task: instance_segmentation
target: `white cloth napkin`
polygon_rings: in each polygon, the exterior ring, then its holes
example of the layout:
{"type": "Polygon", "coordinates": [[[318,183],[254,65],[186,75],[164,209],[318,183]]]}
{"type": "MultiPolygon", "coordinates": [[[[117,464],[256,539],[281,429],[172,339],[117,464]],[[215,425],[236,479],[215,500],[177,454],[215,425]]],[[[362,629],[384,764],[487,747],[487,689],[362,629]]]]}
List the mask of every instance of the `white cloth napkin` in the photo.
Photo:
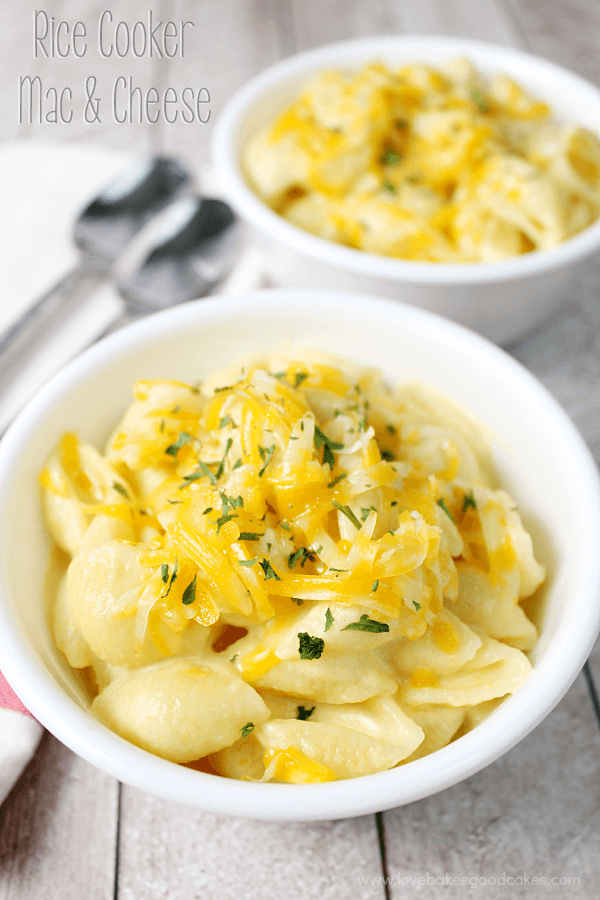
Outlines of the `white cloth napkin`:
{"type": "MultiPolygon", "coordinates": [[[[78,255],[72,241],[73,222],[78,213],[100,189],[131,161],[132,156],[96,148],[16,142],[0,150],[0,246],[4,247],[0,268],[0,334],[8,328],[53,285],[77,265],[78,255]]],[[[107,330],[124,312],[124,303],[113,286],[108,282],[76,309],[66,322],[48,331],[28,362],[9,383],[0,384],[0,434],[26,401],[58,369],[107,330]]],[[[14,693],[0,672],[0,805],[34,753],[43,730],[14,693]]],[[[262,252],[246,242],[234,268],[219,290],[219,294],[241,293],[264,285],[262,252]]],[[[204,190],[215,196],[218,191],[210,172],[203,171],[198,179],[204,190]]]]}

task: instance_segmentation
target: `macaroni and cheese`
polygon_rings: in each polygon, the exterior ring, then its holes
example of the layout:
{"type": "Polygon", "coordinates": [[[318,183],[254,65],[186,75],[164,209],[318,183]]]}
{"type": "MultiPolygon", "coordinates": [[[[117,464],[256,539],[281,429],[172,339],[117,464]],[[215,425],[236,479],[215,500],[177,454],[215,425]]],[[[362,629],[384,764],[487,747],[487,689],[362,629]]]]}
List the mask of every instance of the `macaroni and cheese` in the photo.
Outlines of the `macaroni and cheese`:
{"type": "Polygon", "coordinates": [[[536,644],[536,629],[519,602],[537,590],[545,577],[511,497],[494,485],[482,432],[443,396],[414,383],[390,390],[378,372],[337,358],[307,352],[293,357],[273,356],[232,368],[197,385],[162,380],[137,382],[132,403],[101,453],[73,433],[65,434],[40,475],[45,515],[52,537],[70,562],[57,587],[52,613],[55,642],[72,667],[93,673],[92,713],[121,736],[161,757],[239,779],[300,783],[323,782],[382,771],[433,752],[467,731],[523,682],[532,668],[525,654],[536,644]]]}
{"type": "Polygon", "coordinates": [[[309,81],[300,97],[249,142],[243,162],[251,188],[273,209],[294,224],[321,237],[368,252],[404,259],[448,263],[495,262],[533,250],[551,248],[589,226],[600,215],[600,144],[597,137],[582,127],[554,122],[549,108],[507,77],[499,74],[487,83],[466,59],[457,59],[438,70],[417,63],[394,71],[376,61],[354,74],[326,70],[309,81]]]}

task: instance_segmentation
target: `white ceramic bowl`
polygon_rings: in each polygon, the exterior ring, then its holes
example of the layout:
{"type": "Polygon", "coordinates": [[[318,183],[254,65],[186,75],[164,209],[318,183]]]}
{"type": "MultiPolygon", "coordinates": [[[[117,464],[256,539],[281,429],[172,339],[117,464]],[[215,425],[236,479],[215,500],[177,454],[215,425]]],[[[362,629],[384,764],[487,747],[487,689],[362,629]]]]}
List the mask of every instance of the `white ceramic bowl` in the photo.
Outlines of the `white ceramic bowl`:
{"type": "Polygon", "coordinates": [[[329,819],[359,815],[411,802],[454,784],[492,762],[536,726],[561,698],[579,671],[596,637],[600,620],[600,490],[597,472],[586,446],[561,408],[526,370],[494,345],[453,323],[404,305],[355,295],[323,292],[265,291],[239,297],[203,300],[159,313],[101,341],[64,369],[30,403],[0,442],[0,661],[6,676],[33,714],[76,753],[123,781],[161,797],[216,813],[281,820],[329,819]],[[471,410],[494,433],[493,453],[501,480],[515,498],[534,537],[537,553],[549,570],[539,641],[532,656],[534,670],[521,689],[475,730],[436,753],[397,769],[351,780],[304,786],[247,783],[196,772],[151,755],[106,729],[87,712],[71,670],[52,643],[43,596],[50,547],[40,509],[37,477],[48,453],[65,430],[77,429],[82,437],[101,446],[130,401],[132,383],[139,378],[174,378],[193,382],[243,354],[281,349],[291,344],[332,351],[381,368],[391,383],[415,377],[444,391],[471,410]]]}
{"type": "Polygon", "coordinates": [[[552,63],[509,48],[462,39],[405,35],[369,38],[324,46],[285,60],[264,71],[241,88],[228,103],[216,123],[213,145],[213,161],[225,196],[266,248],[265,266],[272,281],[280,286],[345,290],[390,297],[449,317],[504,345],[524,335],[562,304],[577,265],[600,248],[600,221],[552,250],[534,252],[498,263],[439,264],[400,260],[355,250],[318,237],[300,229],[272,211],[250,188],[240,166],[248,141],[296,97],[312,74],[328,68],[356,70],[375,58],[394,66],[419,60],[436,66],[464,55],[484,74],[504,73],[550,104],[559,120],[576,123],[600,134],[600,90],[576,75],[552,63]]]}

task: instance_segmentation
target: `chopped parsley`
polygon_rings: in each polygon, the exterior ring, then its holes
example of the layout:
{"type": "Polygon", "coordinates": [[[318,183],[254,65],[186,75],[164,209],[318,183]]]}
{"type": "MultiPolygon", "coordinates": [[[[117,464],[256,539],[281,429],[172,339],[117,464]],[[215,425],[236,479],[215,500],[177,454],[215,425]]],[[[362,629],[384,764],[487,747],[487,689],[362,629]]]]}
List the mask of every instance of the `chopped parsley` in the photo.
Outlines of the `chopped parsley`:
{"type": "Polygon", "coordinates": [[[195,599],[196,587],[197,576],[195,574],[192,582],[187,586],[183,593],[182,598],[182,603],[185,605],[189,605],[193,603],[195,599]]]}
{"type": "Polygon", "coordinates": [[[396,427],[392,424],[388,424],[386,425],[386,429],[391,435],[396,434],[396,427]]]}
{"type": "MultiPolygon", "coordinates": [[[[170,592],[173,584],[177,578],[178,568],[178,561],[176,557],[171,576],[165,591],[161,594],[161,599],[166,598],[170,592]]],[[[166,584],[164,577],[164,563],[161,567],[161,577],[164,583],[166,584]]],[[[167,575],[168,573],[168,564],[167,566],[167,575]]]]}
{"type": "Polygon", "coordinates": [[[395,193],[397,192],[397,188],[391,183],[389,181],[385,181],[383,186],[385,190],[391,193],[395,193]]]}
{"type": "Polygon", "coordinates": [[[296,719],[299,720],[304,721],[308,720],[314,711],[316,707],[315,706],[309,709],[301,705],[297,707],[298,713],[296,719]]]}
{"type": "Polygon", "coordinates": [[[277,581],[281,581],[281,579],[272,567],[269,561],[264,557],[259,563],[264,573],[265,577],[265,581],[270,579],[274,579],[277,581]]]}
{"type": "Polygon", "coordinates": [[[334,622],[334,618],[329,607],[328,607],[325,614],[325,626],[324,631],[327,632],[331,627],[334,622]]]}
{"type": "Polygon", "coordinates": [[[319,449],[323,446],[323,465],[328,464],[331,470],[336,462],[335,461],[332,450],[340,450],[344,448],[344,444],[337,442],[326,436],[319,426],[315,425],[314,430],[314,443],[316,448],[319,449]]]}
{"type": "Polygon", "coordinates": [[[214,393],[216,393],[232,389],[233,385],[228,385],[224,386],[218,387],[214,389],[214,393]]]}
{"type": "Polygon", "coordinates": [[[348,518],[351,523],[360,531],[361,524],[353,512],[348,505],[342,505],[335,500],[333,500],[331,505],[335,508],[348,518]]]}
{"type": "Polygon", "coordinates": [[[299,606],[303,605],[304,601],[303,599],[295,597],[291,597],[292,602],[299,606]]]}
{"type": "Polygon", "coordinates": [[[474,498],[473,492],[472,490],[469,494],[465,494],[463,499],[462,510],[463,513],[467,511],[467,509],[471,508],[475,510],[477,507],[476,502],[474,498]]]}
{"type": "Polygon", "coordinates": [[[379,579],[377,579],[373,584],[371,590],[372,592],[376,592],[379,586],[379,579]]]}
{"type": "Polygon", "coordinates": [[[291,527],[288,523],[284,522],[281,522],[279,523],[281,528],[287,530],[287,531],[291,531],[291,527]]]}
{"type": "Polygon", "coordinates": [[[184,480],[179,489],[185,488],[191,483],[204,477],[208,477],[212,485],[216,484],[216,476],[211,472],[206,463],[200,462],[196,470],[188,475],[183,476],[184,480]]]}
{"type": "Polygon", "coordinates": [[[229,425],[234,428],[237,427],[230,415],[228,415],[221,418],[219,425],[217,430],[221,430],[229,425]]]}
{"type": "Polygon", "coordinates": [[[186,432],[180,432],[178,439],[172,444],[166,448],[165,453],[174,457],[176,457],[180,449],[188,443],[193,439],[191,435],[186,432]]]}
{"type": "Polygon", "coordinates": [[[489,105],[486,101],[482,93],[475,90],[472,95],[473,99],[481,113],[485,113],[489,112],[489,105]]]}
{"type": "Polygon", "coordinates": [[[234,464],[232,467],[232,470],[234,470],[242,466],[242,460],[243,459],[239,458],[238,459],[234,464]]]}
{"type": "Polygon", "coordinates": [[[294,387],[297,388],[308,378],[308,373],[304,372],[297,372],[295,375],[294,387]]]}
{"type": "Polygon", "coordinates": [[[129,495],[125,487],[117,482],[113,482],[112,487],[117,491],[123,496],[128,499],[129,499],[129,495]]]}
{"type": "Polygon", "coordinates": [[[225,450],[222,458],[218,466],[217,470],[215,474],[215,479],[218,481],[223,474],[225,463],[226,458],[229,451],[233,443],[233,439],[228,437],[226,444],[225,450]]]}
{"type": "Polygon", "coordinates": [[[167,499],[167,501],[169,504],[174,505],[180,504],[184,501],[179,500],[167,499]]]}
{"type": "Polygon", "coordinates": [[[381,164],[385,166],[395,166],[399,164],[401,159],[400,154],[391,147],[387,146],[384,150],[380,159],[381,164]]]}
{"type": "Polygon", "coordinates": [[[241,730],[240,728],[242,739],[248,736],[255,730],[255,726],[252,722],[248,722],[241,730]]]}
{"type": "Polygon", "coordinates": [[[445,502],[444,498],[440,498],[437,502],[437,504],[447,515],[454,524],[454,520],[455,521],[452,515],[448,509],[445,502]]]}
{"type": "Polygon", "coordinates": [[[408,123],[405,119],[396,119],[394,123],[395,127],[399,129],[400,130],[402,130],[407,127],[408,123]]]}
{"type": "Polygon", "coordinates": [[[337,476],[329,483],[328,483],[327,487],[330,488],[334,487],[339,482],[347,477],[347,473],[343,472],[337,476]]]}
{"type": "Polygon", "coordinates": [[[247,566],[247,567],[251,566],[258,561],[258,557],[257,557],[247,560],[238,560],[238,563],[243,566],[247,566]]]}
{"type": "Polygon", "coordinates": [[[261,457],[264,463],[258,474],[260,478],[265,471],[274,453],[275,449],[275,444],[273,444],[269,447],[265,448],[259,445],[258,449],[261,457]]]}
{"type": "Polygon", "coordinates": [[[413,601],[413,603],[414,607],[417,612],[420,611],[421,607],[421,604],[415,601],[413,601]]]}
{"type": "Polygon", "coordinates": [[[380,633],[389,632],[389,625],[369,618],[367,614],[363,614],[357,622],[351,623],[340,630],[354,630],[375,633],[380,633]]]}
{"type": "Polygon", "coordinates": [[[249,532],[241,532],[239,536],[238,540],[251,541],[258,541],[264,534],[255,533],[249,532]]]}
{"type": "Polygon", "coordinates": [[[168,564],[165,563],[161,565],[161,577],[163,584],[167,584],[169,576],[169,568],[168,564]]]}
{"type": "Polygon", "coordinates": [[[390,462],[395,461],[396,457],[393,451],[389,449],[382,449],[381,452],[381,456],[383,460],[390,462]]]}
{"type": "Polygon", "coordinates": [[[361,507],[361,517],[363,522],[365,522],[368,517],[370,513],[370,511],[377,511],[375,507],[371,506],[370,508],[365,508],[361,507]]]}
{"type": "Polygon", "coordinates": [[[304,567],[307,560],[314,561],[314,555],[306,547],[300,547],[288,556],[288,566],[290,569],[294,569],[296,564],[300,561],[301,567],[304,567]]]}
{"type": "MultiPolygon", "coordinates": [[[[206,515],[213,511],[213,507],[208,507],[203,511],[203,515],[206,515]]],[[[177,501],[180,502],[182,501],[177,501]]]]}
{"type": "Polygon", "coordinates": [[[193,385],[195,386],[190,386],[190,389],[193,394],[199,394],[200,390],[199,386],[197,385],[193,385]]]}
{"type": "Polygon", "coordinates": [[[306,660],[310,660],[319,659],[323,652],[325,645],[324,640],[318,637],[312,636],[305,632],[297,634],[299,641],[299,654],[301,659],[306,660]]]}

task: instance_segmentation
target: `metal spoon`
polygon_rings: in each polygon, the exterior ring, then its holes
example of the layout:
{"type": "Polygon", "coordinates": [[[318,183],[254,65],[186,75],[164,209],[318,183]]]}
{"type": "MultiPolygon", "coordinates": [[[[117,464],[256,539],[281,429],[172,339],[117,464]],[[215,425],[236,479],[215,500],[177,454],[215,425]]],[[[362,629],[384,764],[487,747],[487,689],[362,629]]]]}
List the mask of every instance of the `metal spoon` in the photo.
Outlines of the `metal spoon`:
{"type": "Polygon", "coordinates": [[[110,273],[114,263],[128,244],[147,222],[181,194],[191,184],[191,174],[180,161],[167,157],[154,157],[136,162],[101,192],[79,215],[74,228],[74,240],[81,252],[81,262],[76,268],[55,285],[0,338],[0,375],[22,356],[55,318],[65,314],[70,303],[76,302],[84,289],[92,290],[110,273]]]}
{"type": "Polygon", "coordinates": [[[201,297],[208,293],[221,281],[231,268],[239,238],[239,227],[229,205],[217,199],[187,196],[175,202],[164,215],[160,230],[154,236],[150,251],[140,266],[127,278],[121,279],[117,286],[130,311],[146,313],[201,297]]]}

